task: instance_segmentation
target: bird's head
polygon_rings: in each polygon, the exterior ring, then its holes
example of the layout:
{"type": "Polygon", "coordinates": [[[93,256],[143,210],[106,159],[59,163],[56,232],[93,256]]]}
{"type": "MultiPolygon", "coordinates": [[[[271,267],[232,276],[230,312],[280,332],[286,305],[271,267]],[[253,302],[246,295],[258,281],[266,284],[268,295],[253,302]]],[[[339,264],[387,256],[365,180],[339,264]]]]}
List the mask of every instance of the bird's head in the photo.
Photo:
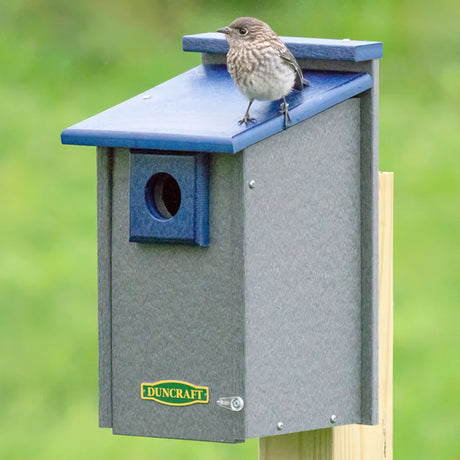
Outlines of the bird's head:
{"type": "Polygon", "coordinates": [[[275,35],[269,25],[255,18],[249,17],[241,17],[236,19],[228,26],[217,30],[217,32],[225,33],[228,43],[231,45],[236,45],[257,39],[267,39],[274,35],[275,35]]]}

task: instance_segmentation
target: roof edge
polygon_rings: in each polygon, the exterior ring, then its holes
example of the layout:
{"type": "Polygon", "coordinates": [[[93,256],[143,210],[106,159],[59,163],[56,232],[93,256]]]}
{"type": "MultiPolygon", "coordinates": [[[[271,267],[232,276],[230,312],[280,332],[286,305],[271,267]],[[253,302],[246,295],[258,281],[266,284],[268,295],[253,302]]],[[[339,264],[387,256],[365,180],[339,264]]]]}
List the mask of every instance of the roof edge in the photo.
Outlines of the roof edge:
{"type": "MultiPolygon", "coordinates": [[[[282,36],[280,37],[296,58],[305,58],[331,60],[338,60],[358,62],[383,58],[383,42],[360,41],[345,39],[341,40],[335,39],[327,39],[300,37],[291,37],[282,36]]],[[[229,47],[224,35],[220,33],[209,32],[200,34],[188,35],[183,36],[183,50],[192,52],[227,54],[229,47]]]]}
{"type": "Polygon", "coordinates": [[[211,136],[187,136],[176,134],[174,136],[163,133],[144,133],[124,131],[119,131],[101,130],[78,128],[77,124],[62,131],[61,136],[61,144],[92,146],[118,147],[144,149],[168,150],[231,153],[236,153],[230,140],[225,137],[211,136]]]}

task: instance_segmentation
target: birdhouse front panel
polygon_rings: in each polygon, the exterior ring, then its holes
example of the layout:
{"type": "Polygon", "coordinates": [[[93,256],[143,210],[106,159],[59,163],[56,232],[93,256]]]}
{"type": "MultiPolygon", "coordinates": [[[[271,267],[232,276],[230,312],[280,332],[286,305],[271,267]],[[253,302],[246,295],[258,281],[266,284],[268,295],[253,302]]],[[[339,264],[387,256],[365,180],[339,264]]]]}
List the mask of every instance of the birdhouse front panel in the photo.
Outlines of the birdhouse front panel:
{"type": "Polygon", "coordinates": [[[111,387],[113,432],[119,434],[235,442],[245,440],[244,411],[233,411],[217,406],[216,401],[221,398],[237,396],[245,400],[244,379],[244,281],[242,181],[241,153],[234,156],[210,157],[210,245],[206,248],[194,245],[163,243],[137,243],[129,241],[129,202],[130,154],[127,149],[114,149],[113,165],[111,245],[111,362],[112,372],[111,387]]]}

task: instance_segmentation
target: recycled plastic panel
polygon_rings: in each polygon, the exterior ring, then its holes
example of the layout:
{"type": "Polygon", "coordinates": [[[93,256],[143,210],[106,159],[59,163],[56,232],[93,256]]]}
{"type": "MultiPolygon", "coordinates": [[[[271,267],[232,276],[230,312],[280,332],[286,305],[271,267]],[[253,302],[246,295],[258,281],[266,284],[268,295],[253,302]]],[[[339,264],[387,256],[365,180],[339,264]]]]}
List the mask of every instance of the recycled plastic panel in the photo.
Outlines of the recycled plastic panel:
{"type": "MultiPolygon", "coordinates": [[[[282,36],[280,37],[296,58],[302,58],[336,60],[349,61],[357,62],[382,58],[383,54],[383,44],[380,42],[349,40],[345,39],[342,40],[300,37],[286,37],[282,36]]],[[[225,54],[228,52],[229,46],[224,34],[212,32],[183,36],[183,50],[206,53],[216,53],[225,54]]]]}
{"type": "MultiPolygon", "coordinates": [[[[101,113],[64,130],[61,135],[62,142],[68,144],[171,150],[235,153],[259,141],[284,130],[284,116],[280,116],[280,101],[267,102],[255,101],[251,108],[251,115],[257,119],[257,124],[238,125],[247,107],[247,99],[239,93],[224,65],[201,65],[101,113]]],[[[299,92],[293,91],[287,98],[291,118],[294,125],[351,97],[358,95],[372,87],[372,77],[366,73],[321,71],[303,71],[312,85],[299,92]]]]}
{"type": "Polygon", "coordinates": [[[244,395],[243,312],[242,220],[242,183],[238,182],[242,169],[242,154],[220,157],[218,162],[210,157],[210,207],[211,215],[209,248],[179,244],[138,244],[129,242],[129,150],[115,148],[113,167],[113,222],[111,272],[112,338],[112,387],[104,391],[112,391],[113,433],[120,434],[235,442],[244,440],[244,413],[232,413],[218,407],[215,401],[222,395],[244,395]],[[170,379],[184,381],[196,385],[209,387],[209,403],[180,407],[172,407],[141,398],[141,383],[162,381],[170,379]]]}
{"type": "Polygon", "coordinates": [[[361,266],[361,241],[370,236],[361,234],[360,133],[360,100],[355,98],[344,102],[286,131],[248,148],[244,153],[244,182],[255,180],[255,187],[245,192],[245,269],[246,337],[245,344],[246,376],[246,412],[247,438],[280,434],[276,424],[283,421],[285,433],[330,427],[330,416],[336,414],[338,425],[362,422],[361,387],[368,383],[361,375],[361,347],[374,347],[372,342],[362,343],[361,326],[362,308],[373,308],[372,304],[362,305],[361,266]]]}

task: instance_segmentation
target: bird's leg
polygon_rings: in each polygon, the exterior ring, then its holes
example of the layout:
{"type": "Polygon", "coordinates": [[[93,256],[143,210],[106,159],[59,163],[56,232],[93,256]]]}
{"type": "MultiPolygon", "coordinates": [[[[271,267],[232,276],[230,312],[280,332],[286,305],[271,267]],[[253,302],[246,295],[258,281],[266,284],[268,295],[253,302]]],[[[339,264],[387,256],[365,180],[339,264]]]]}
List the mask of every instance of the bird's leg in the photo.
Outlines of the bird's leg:
{"type": "Polygon", "coordinates": [[[289,114],[288,108],[289,104],[286,101],[285,97],[283,97],[283,102],[280,107],[281,108],[280,113],[280,114],[284,114],[284,129],[287,129],[288,127],[292,122],[292,121],[289,114]]]}
{"type": "Polygon", "coordinates": [[[250,100],[249,104],[243,119],[239,120],[238,123],[240,125],[244,123],[245,123],[246,126],[249,122],[256,122],[256,120],[255,118],[251,118],[249,114],[249,110],[253,102],[253,98],[252,100],[250,100]]]}

